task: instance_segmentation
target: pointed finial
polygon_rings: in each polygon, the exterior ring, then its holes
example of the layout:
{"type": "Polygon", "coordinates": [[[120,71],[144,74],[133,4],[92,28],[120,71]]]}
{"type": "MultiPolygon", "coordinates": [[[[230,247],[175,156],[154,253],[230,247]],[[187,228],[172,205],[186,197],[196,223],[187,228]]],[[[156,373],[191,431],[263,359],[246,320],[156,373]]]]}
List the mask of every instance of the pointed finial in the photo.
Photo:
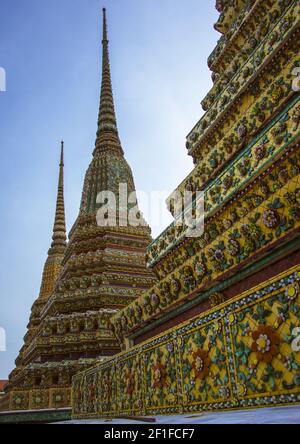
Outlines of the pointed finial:
{"type": "Polygon", "coordinates": [[[103,8],[103,41],[102,41],[103,43],[106,42],[108,43],[107,24],[106,13],[106,8],[103,8]]]}
{"type": "Polygon", "coordinates": [[[59,170],[59,174],[57,195],[57,199],[55,217],[53,230],[52,243],[48,254],[52,254],[56,252],[63,252],[66,246],[66,239],[67,241],[66,232],[65,214],[64,197],[64,143],[62,140],[61,145],[60,161],[59,170]]]}
{"type": "Polygon", "coordinates": [[[64,166],[64,142],[62,139],[61,144],[61,153],[60,162],[60,166],[64,166]]]}
{"type": "Polygon", "coordinates": [[[96,144],[94,154],[97,152],[104,152],[109,150],[119,154],[123,155],[123,152],[119,138],[117,126],[117,122],[114,103],[112,87],[108,47],[109,45],[107,26],[106,8],[103,8],[103,28],[102,51],[102,79],[100,103],[96,144]]]}

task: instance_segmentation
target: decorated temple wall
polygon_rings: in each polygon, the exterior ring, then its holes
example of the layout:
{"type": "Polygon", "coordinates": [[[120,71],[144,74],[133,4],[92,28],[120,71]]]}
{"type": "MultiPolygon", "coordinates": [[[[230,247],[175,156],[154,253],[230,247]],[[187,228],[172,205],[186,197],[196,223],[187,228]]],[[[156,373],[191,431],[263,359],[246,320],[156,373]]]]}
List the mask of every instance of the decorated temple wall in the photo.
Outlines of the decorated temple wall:
{"type": "MultiPolygon", "coordinates": [[[[279,23],[285,32],[282,17],[288,17],[287,12],[293,11],[297,3],[296,0],[271,1],[261,0],[257,0],[250,12],[247,6],[237,18],[230,33],[220,39],[215,49],[208,59],[208,64],[213,73],[214,85],[202,102],[203,107],[206,111],[210,107],[228,85],[231,80],[238,74],[247,62],[256,52],[258,48],[262,48],[265,43],[272,44],[278,43],[279,36],[277,27],[279,23]]],[[[256,74],[254,70],[249,71],[246,75],[247,80],[256,74]]],[[[270,53],[271,49],[267,52],[270,53]]]]}
{"type": "Polygon", "coordinates": [[[48,296],[34,304],[28,332],[11,376],[7,395],[0,400],[0,411],[63,409],[73,405],[74,418],[158,415],[293,404],[300,402],[300,323],[300,96],[292,89],[294,67],[299,66],[299,0],[218,0],[219,20],[215,27],[224,35],[209,60],[213,73],[214,86],[202,103],[206,113],[187,137],[187,152],[194,158],[195,168],[177,189],[181,194],[185,191],[203,190],[205,199],[205,231],[199,238],[187,238],[188,227],[172,224],[148,248],[146,270],[144,252],[150,238],[150,229],[132,227],[109,229],[98,227],[95,218],[97,193],[103,189],[115,189],[120,179],[134,189],[132,173],[123,156],[116,125],[109,72],[105,10],[103,24],[103,73],[102,98],[110,94],[110,117],[106,123],[107,106],[100,105],[99,123],[94,158],[86,175],[80,214],[71,232],[69,244],[64,255],[63,266],[53,293],[50,281],[60,270],[48,266],[41,289],[48,296]]]}
{"type": "Polygon", "coordinates": [[[0,403],[0,411],[24,411],[33,410],[56,409],[69,408],[71,405],[71,391],[69,386],[65,388],[57,388],[36,390],[32,389],[19,391],[15,390],[9,393],[4,403],[0,403]]]}
{"type": "MultiPolygon", "coordinates": [[[[283,111],[273,118],[269,125],[247,144],[237,157],[225,168],[218,175],[204,190],[206,219],[212,216],[215,212],[220,210],[230,199],[242,189],[248,186],[273,162],[281,155],[285,152],[289,144],[293,143],[299,136],[300,111],[299,94],[297,94],[284,109],[283,111]]],[[[174,223],[157,238],[148,248],[148,267],[154,267],[158,263],[178,245],[186,238],[187,227],[177,226],[174,223]]],[[[193,186],[191,188],[195,190],[198,188],[193,186]]]]}
{"type": "Polygon", "coordinates": [[[217,10],[221,13],[218,21],[215,25],[215,29],[222,33],[228,33],[232,26],[232,24],[245,6],[246,5],[254,3],[255,0],[250,1],[244,0],[233,0],[229,1],[223,0],[216,0],[216,6],[217,10]]]}
{"type": "Polygon", "coordinates": [[[243,279],[233,279],[225,280],[218,286],[217,290],[213,289],[207,292],[207,298],[203,295],[198,295],[191,301],[189,301],[185,304],[181,304],[170,313],[162,316],[150,324],[138,330],[130,335],[130,340],[136,345],[148,340],[160,334],[210,310],[215,306],[217,295],[220,301],[227,301],[262,283],[266,280],[272,279],[286,270],[300,264],[300,249],[271,264],[272,265],[260,262],[255,269],[255,273],[243,279]]]}
{"type": "MultiPolygon", "coordinates": [[[[278,82],[276,85],[276,78],[278,74],[282,75],[281,71],[283,66],[287,66],[277,63],[285,57],[287,62],[291,57],[292,48],[294,44],[296,55],[298,46],[296,42],[299,29],[299,6],[296,1],[293,7],[293,12],[287,12],[278,25],[276,32],[277,37],[275,40],[273,34],[269,34],[267,39],[263,41],[258,49],[237,72],[234,79],[229,84],[219,95],[203,117],[188,136],[187,141],[187,146],[189,153],[193,156],[197,163],[206,158],[207,148],[214,148],[219,137],[220,130],[223,137],[229,135],[232,125],[244,123],[238,121],[244,117],[244,113],[254,104],[258,101],[259,97],[264,95],[269,90],[278,89],[278,82]]],[[[259,118],[255,123],[262,128],[268,117],[266,114],[263,119],[261,111],[259,118]]],[[[284,96],[275,98],[275,92],[268,96],[272,103],[272,98],[276,101],[284,96]]],[[[273,107],[271,114],[275,111],[273,107]]],[[[232,136],[236,136],[233,131],[232,136]]]]}
{"type": "Polygon", "coordinates": [[[272,276],[299,262],[299,205],[298,201],[300,161],[299,154],[299,128],[300,120],[299,95],[292,89],[293,79],[292,72],[299,64],[299,1],[271,1],[263,2],[259,0],[252,2],[245,2],[240,9],[233,2],[220,7],[221,14],[219,23],[226,23],[226,38],[222,38],[216,50],[209,60],[210,67],[216,72],[221,68],[222,76],[216,76],[217,81],[203,103],[206,113],[188,136],[187,147],[196,164],[193,171],[178,188],[179,192],[204,190],[205,208],[205,234],[196,240],[187,238],[188,227],[172,224],[149,246],[147,258],[148,266],[153,268],[159,279],[158,283],[128,307],[117,314],[112,320],[114,331],[120,342],[129,346],[133,343],[139,343],[171,326],[173,322],[182,322],[192,316],[209,310],[212,304],[228,299],[272,276]]]}
{"type": "Polygon", "coordinates": [[[4,395],[0,397],[0,411],[9,411],[9,395],[4,395]]]}
{"type": "Polygon", "coordinates": [[[32,410],[55,409],[70,408],[71,404],[71,390],[70,390],[72,378],[76,373],[87,369],[99,362],[103,362],[106,357],[95,359],[80,358],[72,361],[68,360],[56,362],[34,363],[23,367],[19,366],[13,373],[13,383],[9,382],[7,389],[8,393],[0,401],[0,412],[7,411],[23,411],[32,410]]]}
{"type": "MultiPolygon", "coordinates": [[[[116,334],[122,342],[133,331],[161,316],[166,312],[174,309],[178,304],[191,299],[234,275],[242,279],[242,270],[263,259],[267,264],[272,252],[279,248],[287,249],[279,254],[288,255],[290,248],[299,249],[299,230],[300,226],[299,209],[300,164],[298,135],[291,144],[283,145],[285,130],[276,142],[282,149],[281,157],[269,164],[268,168],[243,192],[239,194],[213,218],[206,220],[205,234],[199,239],[193,239],[166,258],[171,264],[161,267],[161,282],[143,295],[127,308],[118,313],[112,320],[116,334]]],[[[256,162],[261,162],[253,154],[248,160],[256,162]]],[[[293,122],[291,126],[297,133],[298,123],[293,122]]]]}
{"type": "Polygon", "coordinates": [[[75,418],[155,415],[258,407],[293,404],[300,401],[300,381],[299,377],[300,361],[299,341],[300,313],[300,266],[298,265],[231,300],[136,347],[117,356],[108,362],[73,377],[73,414],[75,418]]]}
{"type": "Polygon", "coordinates": [[[214,179],[217,178],[221,170],[229,164],[233,162],[238,154],[245,151],[245,147],[251,145],[253,140],[259,138],[259,135],[265,133],[265,128],[269,126],[270,121],[274,121],[276,115],[284,106],[293,93],[292,86],[293,79],[292,72],[299,62],[298,51],[298,46],[294,44],[293,50],[284,53],[276,59],[276,66],[268,66],[268,75],[263,76],[234,109],[233,114],[227,116],[227,121],[221,122],[205,143],[199,149],[199,163],[192,172],[177,189],[181,194],[186,190],[201,190],[214,179]],[[227,124],[232,126],[228,131],[227,124]]]}

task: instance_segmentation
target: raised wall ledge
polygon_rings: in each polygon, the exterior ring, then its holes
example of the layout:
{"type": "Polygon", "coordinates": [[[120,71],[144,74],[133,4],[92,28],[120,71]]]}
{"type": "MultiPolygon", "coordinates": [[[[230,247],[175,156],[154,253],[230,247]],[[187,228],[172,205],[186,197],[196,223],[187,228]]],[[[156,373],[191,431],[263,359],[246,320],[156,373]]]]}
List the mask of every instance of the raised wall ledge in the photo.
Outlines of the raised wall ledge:
{"type": "MultiPolygon", "coordinates": [[[[273,62],[275,58],[284,48],[287,41],[290,42],[299,34],[300,24],[300,20],[298,15],[298,19],[295,23],[294,26],[279,43],[276,49],[271,54],[267,53],[267,55],[262,62],[259,67],[247,82],[241,86],[240,90],[234,95],[225,107],[223,107],[219,110],[215,110],[216,116],[210,119],[210,114],[212,114],[213,110],[212,108],[206,113],[187,136],[187,142],[188,154],[194,157],[196,162],[196,151],[200,150],[204,143],[208,141],[212,134],[216,129],[231,113],[234,110],[242,95],[246,93],[256,80],[266,71],[268,66],[273,62]],[[208,119],[210,120],[207,124],[205,129],[201,129],[202,124],[208,119]]],[[[300,13],[300,4],[298,7],[300,13]]]]}
{"type": "Polygon", "coordinates": [[[296,297],[297,312],[299,312],[299,286],[300,274],[298,265],[271,279],[266,281],[219,306],[178,325],[114,357],[105,363],[94,367],[73,377],[72,397],[73,401],[73,418],[84,418],[161,415],[173,413],[193,413],[206,411],[281,405],[300,402],[300,392],[297,375],[298,366],[283,367],[286,358],[291,357],[291,344],[289,339],[296,310],[288,303],[287,317],[281,326],[275,327],[276,308],[288,299],[287,287],[296,297]],[[265,331],[277,345],[268,360],[271,365],[267,366],[252,344],[261,331],[265,331]],[[275,375],[269,385],[269,377],[261,390],[261,379],[257,380],[256,375],[258,371],[271,377],[274,373],[273,368],[277,370],[284,368],[284,374],[275,375]],[[203,367],[207,368],[205,372],[197,375],[196,358],[205,360],[203,367]],[[245,321],[249,323],[248,334],[245,334],[245,321]],[[241,391],[241,374],[244,384],[241,391]],[[287,385],[286,381],[296,381],[287,385]],[[249,353],[240,353],[249,349],[249,353]]]}
{"type": "MultiPolygon", "coordinates": [[[[272,129],[285,115],[289,115],[290,124],[294,126],[293,119],[293,109],[297,110],[299,105],[300,96],[298,94],[294,99],[276,118],[271,121],[269,125],[252,140],[241,152],[238,157],[231,161],[224,171],[221,172],[205,190],[206,195],[217,184],[222,182],[222,178],[225,178],[230,171],[237,166],[242,158],[250,156],[252,152],[259,143],[262,140],[269,134],[270,137],[272,129]]],[[[169,243],[165,239],[164,243],[168,246],[164,249],[159,249],[159,244],[163,241],[170,231],[174,229],[174,222],[148,247],[148,267],[153,267],[167,255],[171,253],[174,249],[179,247],[186,239],[186,232],[183,230],[179,236],[174,238],[173,242],[169,243]],[[159,254],[153,257],[154,250],[160,250],[159,254]]],[[[240,189],[247,186],[253,179],[256,176],[260,173],[260,170],[255,171],[254,176],[250,175],[245,177],[239,184],[238,189],[233,191],[237,194],[240,189]]],[[[233,197],[231,194],[227,197],[220,195],[221,201],[221,207],[215,205],[217,211],[233,197]]],[[[298,138],[300,134],[296,132],[291,138],[287,145],[298,138]]],[[[268,156],[263,163],[260,163],[260,169],[271,160],[268,156]]],[[[285,151],[285,144],[279,148],[276,149],[276,153],[285,151]]],[[[211,217],[210,214],[212,210],[210,210],[206,217],[211,217]]]]}
{"type": "MultiPolygon", "coordinates": [[[[149,320],[157,317],[180,301],[193,299],[195,291],[201,292],[215,281],[221,281],[225,275],[232,274],[239,272],[247,265],[257,261],[279,245],[284,245],[292,239],[299,236],[299,220],[298,215],[294,218],[290,212],[290,207],[294,205],[289,197],[299,195],[300,190],[299,185],[299,144],[284,153],[278,161],[271,166],[247,188],[247,194],[243,193],[235,198],[230,207],[226,209],[226,215],[219,214],[215,225],[229,217],[234,212],[241,208],[242,212],[232,225],[217,229],[210,223],[207,230],[208,239],[203,238],[180,250],[182,261],[177,265],[178,255],[172,254],[172,265],[177,269],[161,276],[160,284],[145,293],[130,306],[119,312],[112,320],[117,338],[122,334],[129,335],[131,331],[149,320]],[[276,208],[272,205],[278,204],[282,211],[280,218],[273,226],[274,232],[265,217],[269,214],[268,208],[276,208]],[[234,260],[228,246],[233,238],[237,239],[245,246],[240,249],[241,256],[238,252],[233,252],[234,260]],[[249,210],[246,206],[241,206],[241,201],[247,202],[247,197],[259,196],[260,198],[249,210]],[[280,171],[288,172],[284,179],[282,175],[279,187],[277,176],[280,171]],[[211,229],[218,231],[214,237],[208,233],[211,229]],[[286,224],[284,229],[276,228],[277,224],[286,224]],[[248,249],[249,235],[252,239],[250,250],[248,249]],[[255,250],[252,235],[257,241],[255,250]],[[266,186],[269,191],[265,196],[266,186]],[[246,226],[248,231],[243,231],[246,226]],[[187,255],[188,250],[193,250],[187,255]],[[264,197],[261,201],[262,193],[264,197]],[[174,279],[176,284],[174,288],[174,279]]],[[[271,212],[275,215],[277,210],[271,212]]]]}
{"type": "Polygon", "coordinates": [[[260,6],[266,3],[266,0],[257,0],[255,4],[251,6],[246,5],[239,15],[233,23],[231,28],[227,34],[222,36],[218,43],[216,47],[213,51],[208,58],[208,66],[212,71],[217,73],[222,62],[222,58],[226,57],[227,51],[231,50],[235,40],[243,29],[253,17],[257,10],[260,6]]]}
{"type": "MultiPolygon", "coordinates": [[[[152,327],[158,326],[184,312],[191,307],[207,302],[212,295],[224,291],[224,290],[257,272],[265,267],[270,266],[274,263],[283,258],[298,251],[300,246],[300,228],[297,228],[291,237],[290,235],[286,244],[282,243],[278,243],[270,249],[266,248],[262,255],[257,254],[255,258],[249,262],[243,267],[237,267],[236,272],[229,273],[225,273],[221,280],[217,280],[213,283],[211,283],[200,290],[196,291],[184,298],[170,305],[164,310],[154,314],[143,320],[139,323],[124,331],[123,341],[121,344],[124,346],[137,338],[140,334],[151,331],[152,327]]],[[[116,319],[120,319],[121,313],[116,315],[116,319]]],[[[227,303],[231,301],[228,299],[227,303]]]]}
{"type": "MultiPolygon", "coordinates": [[[[238,67],[237,60],[242,59],[242,67],[235,69],[231,68],[230,74],[228,71],[230,67],[224,71],[224,65],[222,69],[223,74],[217,80],[213,87],[203,100],[201,103],[204,111],[208,111],[222,95],[226,89],[230,88],[233,83],[235,78],[241,73],[244,67],[248,64],[251,59],[255,60],[255,54],[258,53],[258,49],[262,47],[264,43],[268,42],[269,35],[273,33],[275,28],[282,19],[293,6],[293,4],[296,4],[296,0],[291,0],[290,4],[285,6],[280,15],[273,22],[268,25],[272,25],[272,30],[269,30],[268,34],[262,38],[252,51],[251,53],[247,54],[247,58],[243,59],[241,56],[241,49],[234,46],[231,51],[230,55],[231,65],[233,60],[235,60],[235,56],[238,56],[236,63],[238,67]]],[[[273,6],[276,8],[276,5],[273,6]]]]}
{"type": "Polygon", "coordinates": [[[250,5],[256,0],[217,0],[216,4],[216,8],[220,14],[219,18],[217,22],[214,27],[217,31],[225,35],[231,31],[234,26],[236,19],[241,13],[241,11],[245,8],[246,4],[250,5]]]}
{"type": "Polygon", "coordinates": [[[71,408],[59,410],[58,409],[48,410],[48,409],[36,411],[22,411],[4,412],[0,412],[0,424],[30,424],[34,423],[36,424],[40,423],[43,424],[57,422],[67,421],[71,420],[71,408]]]}

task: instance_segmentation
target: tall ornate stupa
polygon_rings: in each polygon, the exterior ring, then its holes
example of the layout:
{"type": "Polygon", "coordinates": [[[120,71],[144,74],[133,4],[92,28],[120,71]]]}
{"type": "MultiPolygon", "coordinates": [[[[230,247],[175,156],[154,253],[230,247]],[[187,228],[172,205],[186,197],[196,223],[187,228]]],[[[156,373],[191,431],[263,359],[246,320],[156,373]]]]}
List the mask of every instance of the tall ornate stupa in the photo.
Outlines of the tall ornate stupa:
{"type": "Polygon", "coordinates": [[[106,15],[103,9],[103,30],[102,83],[97,135],[93,157],[85,178],[79,215],[69,235],[69,242],[66,246],[66,237],[63,186],[63,145],[61,157],[57,204],[52,245],[45,266],[40,295],[33,307],[27,334],[24,339],[24,344],[16,361],[16,367],[10,376],[6,397],[0,401],[1,410],[27,410],[60,409],[71,407],[70,389],[72,376],[88,367],[113,355],[120,350],[117,340],[109,329],[110,317],[129,304],[145,290],[152,286],[156,280],[151,270],[147,269],[145,260],[146,248],[151,241],[151,231],[140,214],[138,216],[143,223],[133,226],[124,223],[124,217],[117,212],[117,224],[113,226],[97,223],[97,213],[102,206],[96,202],[100,192],[112,192],[119,198],[119,185],[127,186],[128,195],[136,190],[131,170],[125,159],[118,132],[112,89],[109,58],[106,15]]]}

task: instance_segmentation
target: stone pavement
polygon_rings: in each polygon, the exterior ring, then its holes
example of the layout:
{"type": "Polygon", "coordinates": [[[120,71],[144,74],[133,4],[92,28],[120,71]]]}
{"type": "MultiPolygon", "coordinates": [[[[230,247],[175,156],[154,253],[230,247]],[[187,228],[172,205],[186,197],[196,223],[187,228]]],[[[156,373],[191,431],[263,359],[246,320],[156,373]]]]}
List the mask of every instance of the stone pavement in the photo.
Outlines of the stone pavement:
{"type": "MultiPolygon", "coordinates": [[[[282,407],[261,409],[223,412],[217,413],[207,413],[195,415],[180,415],[155,417],[156,422],[146,423],[148,426],[164,424],[166,425],[179,424],[300,424],[300,406],[291,406],[289,407],[282,407]]],[[[111,425],[124,424],[144,424],[146,422],[118,419],[110,421],[98,420],[75,420],[66,422],[70,424],[107,424],[111,425]]]]}

